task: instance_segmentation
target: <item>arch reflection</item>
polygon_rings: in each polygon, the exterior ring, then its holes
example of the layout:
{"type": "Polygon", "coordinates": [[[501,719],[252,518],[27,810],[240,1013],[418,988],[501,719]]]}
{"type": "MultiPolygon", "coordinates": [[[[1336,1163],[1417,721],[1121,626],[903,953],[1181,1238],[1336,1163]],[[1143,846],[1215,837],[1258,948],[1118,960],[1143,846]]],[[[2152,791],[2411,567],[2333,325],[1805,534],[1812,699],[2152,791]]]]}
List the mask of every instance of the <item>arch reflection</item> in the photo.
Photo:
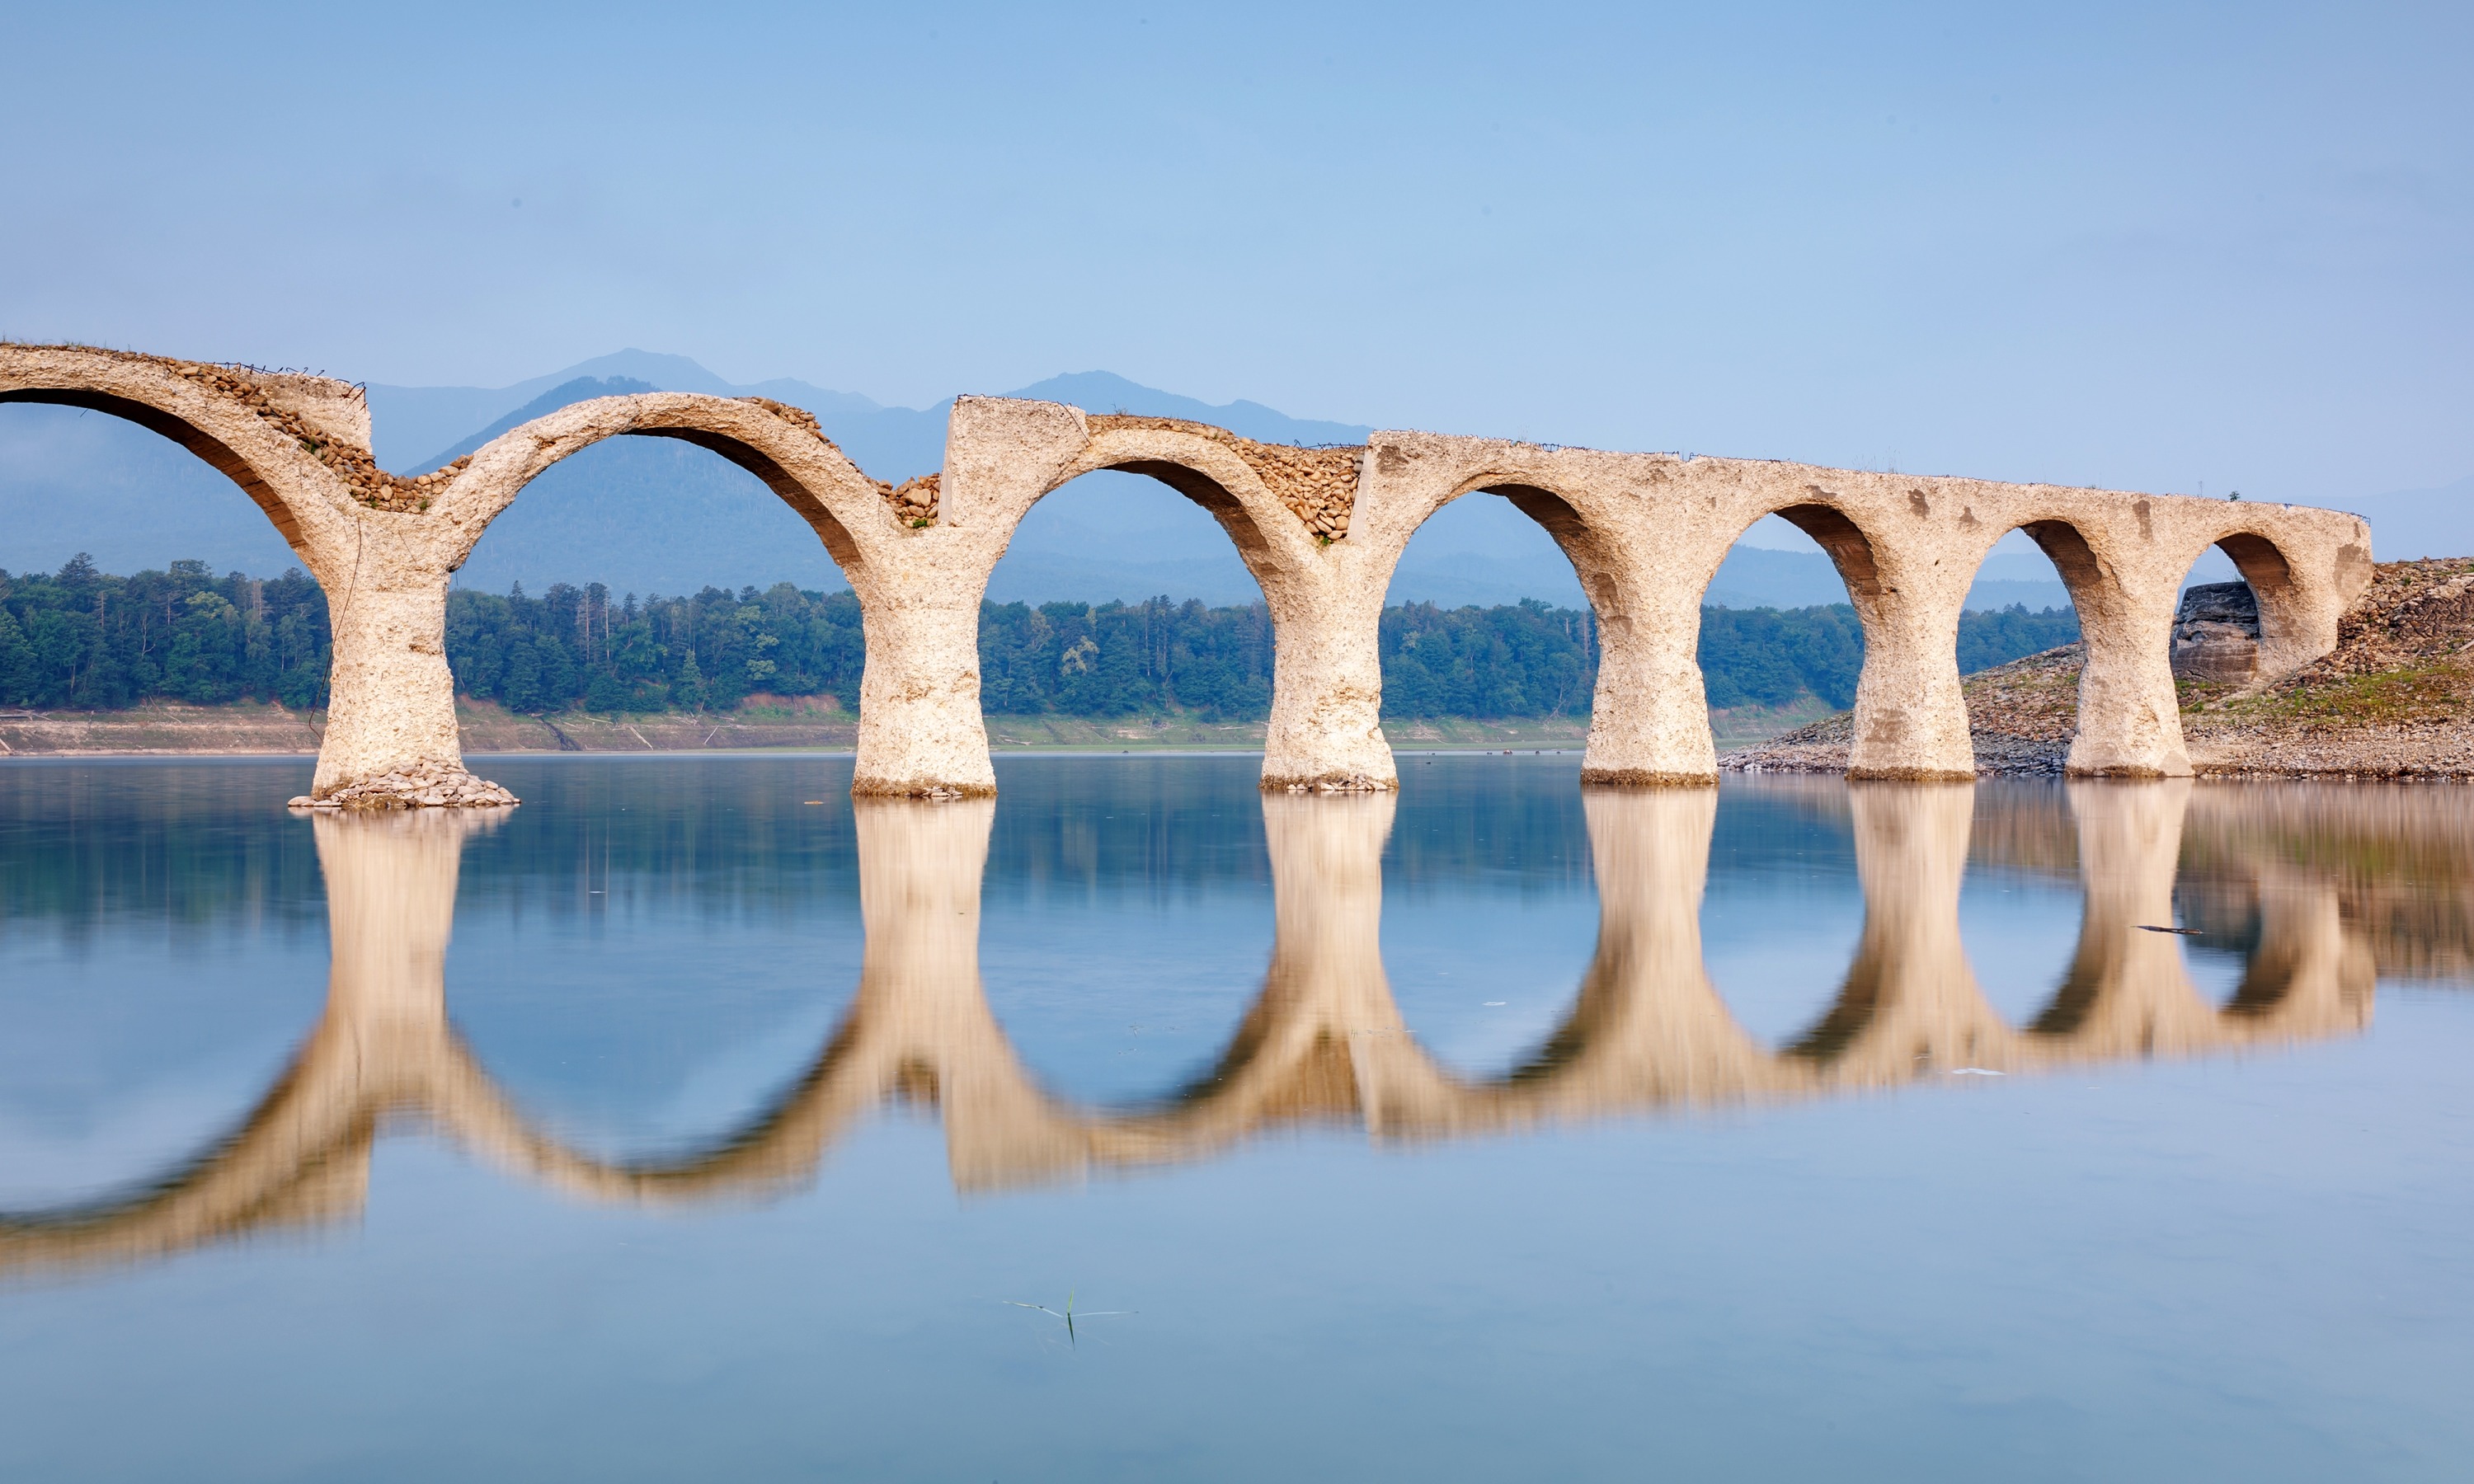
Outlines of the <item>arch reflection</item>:
{"type": "Polygon", "coordinates": [[[2339,876],[2240,838],[2255,818],[2213,794],[2197,852],[2209,866],[2184,894],[2249,924],[2243,988],[2221,1007],[2195,990],[2170,926],[2195,793],[2188,779],[2070,785],[2063,809],[2015,810],[1984,828],[1971,785],[1868,783],[1845,789],[1866,917],[1856,953],[1831,1006],[1787,1046],[1771,1049],[1737,1024],[1704,966],[1699,914],[1721,796],[1710,790],[1592,791],[1583,802],[1602,909],[1595,950],[1566,1017],[1535,1052],[1498,1079],[1459,1078],[1430,1059],[1405,1026],[1379,956],[1383,857],[1396,795],[1262,798],[1274,889],[1274,946],[1256,999],[1210,1070],[1165,1099],[1136,1108],[1089,1108],[1055,1094],[1027,1071],[989,1007],[980,965],[981,895],[996,802],[861,800],[855,804],[865,949],[855,1001],[803,1077],[759,1116],[701,1149],[653,1161],[600,1159],[575,1150],[526,1115],[470,1053],[450,1023],[444,972],[463,840],[499,823],[482,810],[320,815],[310,822],[327,885],[332,951],[327,1008],[289,1068],[243,1123],[194,1161],[137,1189],[70,1209],[0,1216],[0,1272],[141,1260],[258,1232],[355,1220],[366,1201],[370,1152],[381,1131],[416,1124],[532,1179],[595,1201],[676,1204],[766,1192],[809,1180],[844,1131],[893,1100],[938,1111],[956,1187],[973,1191],[1074,1178],[1098,1170],[1193,1161],[1282,1126],[1356,1126],[1382,1140],[1436,1139],[1673,1109],[1809,1098],[1893,1088],[1967,1067],[2014,1072],[2137,1057],[2178,1056],[2361,1032],[2372,1013],[2375,958],[2341,904],[2339,876]],[[2050,871],[2074,859],[2085,904],[2074,955],[2050,1001],[2024,1025],[2006,1023],[1979,992],[1959,930],[1958,893],[1973,843],[1977,852],[2050,871]]]}

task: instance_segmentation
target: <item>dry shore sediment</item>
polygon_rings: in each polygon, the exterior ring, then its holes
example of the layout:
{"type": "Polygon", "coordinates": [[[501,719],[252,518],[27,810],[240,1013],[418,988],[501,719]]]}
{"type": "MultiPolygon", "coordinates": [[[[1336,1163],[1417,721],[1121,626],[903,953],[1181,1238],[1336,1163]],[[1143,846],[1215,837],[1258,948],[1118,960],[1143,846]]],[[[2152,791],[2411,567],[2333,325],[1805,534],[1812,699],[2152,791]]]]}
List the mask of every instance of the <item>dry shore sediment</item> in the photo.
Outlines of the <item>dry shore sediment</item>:
{"type": "MultiPolygon", "coordinates": [[[[714,713],[523,715],[485,703],[464,703],[458,709],[460,746],[469,754],[521,753],[663,754],[766,749],[849,751],[856,747],[857,722],[846,710],[791,703],[714,713]]],[[[319,747],[324,716],[255,702],[225,706],[150,705],[115,711],[0,711],[0,756],[249,755],[314,754],[319,747]]],[[[986,722],[991,746],[1001,752],[1030,749],[1263,751],[1266,723],[1210,722],[1191,717],[991,717],[986,722]]],[[[1411,751],[1580,748],[1587,741],[1587,718],[1561,717],[1531,720],[1413,719],[1386,726],[1393,744],[1411,751]]]]}

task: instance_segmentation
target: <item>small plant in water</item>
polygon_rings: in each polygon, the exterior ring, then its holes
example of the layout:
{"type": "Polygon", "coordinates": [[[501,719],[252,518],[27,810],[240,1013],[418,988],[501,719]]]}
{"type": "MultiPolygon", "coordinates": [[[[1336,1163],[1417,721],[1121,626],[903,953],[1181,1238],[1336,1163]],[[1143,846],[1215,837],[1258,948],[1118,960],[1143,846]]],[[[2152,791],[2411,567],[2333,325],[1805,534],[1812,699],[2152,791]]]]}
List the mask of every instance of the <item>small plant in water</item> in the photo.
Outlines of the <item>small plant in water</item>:
{"type": "Polygon", "coordinates": [[[1078,1319],[1085,1320],[1098,1317],[1117,1317],[1130,1315],[1139,1311],[1076,1311],[1074,1290],[1069,1290],[1067,1304],[1061,1312],[1041,1304],[1021,1303],[1016,1301],[1002,1301],[1009,1305],[1040,1312],[1061,1320],[1068,1331],[1070,1345],[1079,1343],[1076,1328],[1078,1319]]]}

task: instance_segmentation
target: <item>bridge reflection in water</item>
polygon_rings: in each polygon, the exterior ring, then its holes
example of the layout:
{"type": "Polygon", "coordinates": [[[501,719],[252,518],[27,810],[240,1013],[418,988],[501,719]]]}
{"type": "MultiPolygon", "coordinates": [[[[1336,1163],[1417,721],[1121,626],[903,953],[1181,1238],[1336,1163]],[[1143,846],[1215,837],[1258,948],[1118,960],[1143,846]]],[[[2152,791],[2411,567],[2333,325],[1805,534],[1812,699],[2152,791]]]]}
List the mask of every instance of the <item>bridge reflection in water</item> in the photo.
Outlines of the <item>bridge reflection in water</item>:
{"type": "Polygon", "coordinates": [[[1971,1067],[2010,1073],[2142,1057],[2173,1057],[2359,1033],[2371,1017],[2376,963],[2331,876],[2259,844],[2241,793],[2168,781],[2071,784],[2066,808],[2024,808],[1979,822],[1972,785],[1817,784],[1808,802],[1850,813],[1866,916],[1857,950],[1832,1003],[1807,1031],[1775,1048],[1745,1032],[1709,978],[1701,949],[1700,910],[1720,795],[1712,790],[1590,792],[1584,804],[1602,909],[1596,950],[1564,1021],[1533,1055],[1501,1077],[1472,1081],[1436,1064],[1407,1029],[1379,955],[1383,856],[1397,796],[1262,798],[1274,889],[1275,943],[1260,993],[1214,1066],[1175,1094],[1139,1109],[1085,1109],[1050,1094],[1026,1070],[988,1005],[980,969],[980,899],[996,802],[855,802],[865,945],[858,995],[830,1042],[783,1098],[726,1139],[685,1157],[633,1163],[583,1154],[524,1114],[468,1050],[450,1022],[444,973],[463,843],[500,816],[465,810],[314,819],[333,945],[327,1009],[291,1065],[238,1130],[199,1160],[138,1190],[69,1209],[0,1216],[0,1272],[140,1260],[271,1229],[350,1220],[364,1207],[373,1142],[391,1126],[421,1125],[527,1177],[596,1201],[684,1204],[804,1183],[842,1133],[891,1099],[940,1111],[956,1186],[980,1190],[1201,1158],[1273,1128],[1355,1122],[1381,1140],[1440,1139],[1667,1109],[1783,1101],[1897,1087],[1971,1067]],[[2041,873],[2075,870],[2086,902],[2075,952],[2048,1004],[2023,1025],[2005,1021],[1981,993],[1960,937],[1959,891],[1973,843],[1978,861],[2041,873]],[[2174,923],[2177,863],[2187,854],[2213,861],[2205,878],[2183,883],[2185,905],[2243,922],[2250,944],[2240,988],[2219,1006],[2187,974],[2174,923]]]}

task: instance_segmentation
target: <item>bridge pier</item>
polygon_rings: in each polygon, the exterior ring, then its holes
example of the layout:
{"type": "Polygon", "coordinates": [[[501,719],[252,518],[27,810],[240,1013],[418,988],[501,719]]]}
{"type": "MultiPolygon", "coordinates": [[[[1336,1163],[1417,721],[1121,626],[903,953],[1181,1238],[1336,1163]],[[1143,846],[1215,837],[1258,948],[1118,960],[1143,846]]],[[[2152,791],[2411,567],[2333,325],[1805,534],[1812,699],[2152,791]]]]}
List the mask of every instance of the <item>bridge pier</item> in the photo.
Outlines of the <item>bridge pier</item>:
{"type": "Polygon", "coordinates": [[[2066,771],[2077,777],[2137,778],[2188,778],[2193,771],[2179,720],[2179,701],[2171,668],[2171,637],[2178,591],[2170,586],[2136,592],[2117,591],[2101,602],[2084,598],[2074,588],[2085,655],[2078,693],[2078,723],[2067,756],[2066,771]]]}
{"type": "Polygon", "coordinates": [[[1584,785],[1652,786],[1710,786],[1717,781],[1715,743],[1709,721],[1705,678],[1697,663],[1698,598],[1693,596],[1688,612],[1664,612],[1647,620],[1627,612],[1598,617],[1599,663],[1582,775],[1584,785]]]}
{"type": "Polygon", "coordinates": [[[994,795],[995,781],[981,701],[978,634],[983,574],[976,585],[914,584],[908,592],[861,594],[866,659],[861,689],[858,743],[852,792],[860,796],[950,798],[994,795]]]}
{"type": "Polygon", "coordinates": [[[1854,737],[1847,776],[1851,779],[1972,782],[1976,776],[1975,754],[1956,657],[1957,629],[1972,571],[1960,575],[1877,552],[1879,577],[1849,584],[1864,631],[1866,648],[1853,710],[1854,737]]]}
{"type": "Polygon", "coordinates": [[[1273,700],[1260,787],[1268,793],[1387,792],[1398,787],[1397,766],[1381,727],[1379,631],[1384,590],[1361,580],[1355,563],[1343,558],[1304,582],[1285,585],[1281,599],[1271,604],[1275,638],[1273,700]]]}
{"type": "MultiPolygon", "coordinates": [[[[444,653],[447,573],[390,550],[384,560],[363,562],[360,576],[345,562],[341,576],[326,580],[332,647],[327,715],[310,797],[320,801],[349,787],[389,775],[464,776],[451,674],[444,653]]],[[[371,542],[382,551],[400,543],[371,542]]]]}

